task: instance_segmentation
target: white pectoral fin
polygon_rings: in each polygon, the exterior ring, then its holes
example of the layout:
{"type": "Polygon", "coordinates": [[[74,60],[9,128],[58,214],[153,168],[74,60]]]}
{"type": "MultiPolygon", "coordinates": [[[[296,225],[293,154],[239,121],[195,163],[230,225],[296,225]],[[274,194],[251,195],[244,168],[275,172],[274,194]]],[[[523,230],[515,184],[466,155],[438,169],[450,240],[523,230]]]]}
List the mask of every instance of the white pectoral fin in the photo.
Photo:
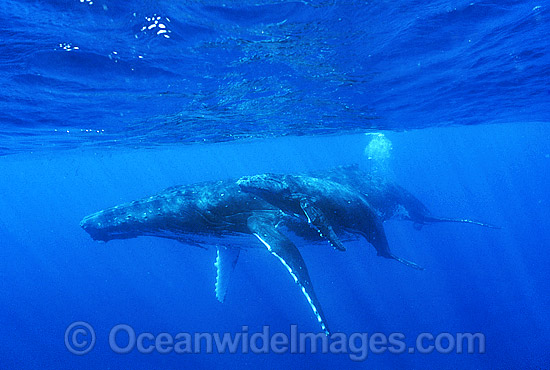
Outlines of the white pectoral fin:
{"type": "Polygon", "coordinates": [[[228,248],[221,246],[217,246],[217,255],[216,260],[214,265],[217,269],[217,274],[215,286],[216,297],[219,301],[223,303],[225,298],[232,274],[233,271],[239,257],[240,249],[236,248],[228,248]]]}
{"type": "Polygon", "coordinates": [[[300,202],[300,206],[307,218],[309,223],[318,231],[320,236],[327,239],[332,246],[336,249],[342,251],[346,250],[342,243],[334,231],[331,225],[327,221],[325,216],[321,210],[313,204],[314,202],[304,197],[300,202]]]}
{"type": "Polygon", "coordinates": [[[326,321],[319,302],[315,294],[306,266],[302,257],[295,245],[284,235],[277,230],[274,225],[261,217],[253,216],[248,219],[248,226],[251,231],[267,249],[273,255],[282,263],[296,283],[300,286],[302,292],[326,335],[330,334],[326,321]]]}

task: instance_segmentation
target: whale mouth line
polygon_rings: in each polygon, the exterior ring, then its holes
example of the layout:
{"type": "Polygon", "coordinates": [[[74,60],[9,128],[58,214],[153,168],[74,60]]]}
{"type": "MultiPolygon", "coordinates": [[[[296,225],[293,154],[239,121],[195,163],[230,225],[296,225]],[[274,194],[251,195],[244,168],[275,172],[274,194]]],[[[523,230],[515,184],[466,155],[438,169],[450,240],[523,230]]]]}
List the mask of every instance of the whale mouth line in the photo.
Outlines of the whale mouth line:
{"type": "Polygon", "coordinates": [[[137,233],[119,232],[106,232],[101,230],[93,231],[85,229],[86,232],[91,236],[93,240],[102,242],[106,242],[117,239],[130,239],[135,238],[139,235],[137,233]]]}
{"type": "Polygon", "coordinates": [[[93,221],[92,222],[93,218],[86,218],[88,219],[83,219],[80,223],[81,228],[90,235],[92,239],[96,241],[107,242],[114,239],[129,239],[137,237],[139,233],[133,232],[130,230],[117,230],[109,229],[109,227],[102,227],[100,223],[93,221]]]}

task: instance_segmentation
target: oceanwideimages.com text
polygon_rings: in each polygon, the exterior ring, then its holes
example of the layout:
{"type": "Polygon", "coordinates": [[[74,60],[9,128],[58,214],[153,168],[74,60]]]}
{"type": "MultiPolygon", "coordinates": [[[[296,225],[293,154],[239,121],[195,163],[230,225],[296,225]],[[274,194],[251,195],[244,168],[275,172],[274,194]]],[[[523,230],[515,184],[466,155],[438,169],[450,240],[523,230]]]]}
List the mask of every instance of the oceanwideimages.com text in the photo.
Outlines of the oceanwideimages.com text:
{"type": "MultiPolygon", "coordinates": [[[[161,354],[240,353],[264,354],[268,353],[281,354],[329,353],[334,354],[347,354],[352,361],[364,361],[371,354],[379,355],[386,353],[398,354],[415,353],[428,354],[433,353],[480,354],[485,353],[485,337],[483,333],[421,333],[411,340],[402,333],[362,333],[358,332],[349,334],[336,332],[328,336],[323,333],[299,332],[297,325],[291,325],[289,333],[277,332],[272,333],[269,326],[263,326],[262,331],[250,331],[249,326],[242,326],[240,332],[235,333],[179,332],[174,334],[167,332],[156,333],[146,332],[136,332],[129,324],[117,324],[105,336],[111,350],[119,354],[128,354],[134,352],[148,354],[156,352],[161,354]]],[[[93,350],[97,338],[95,331],[91,325],[85,322],[75,322],[68,326],[65,335],[65,345],[70,352],[77,355],[83,355],[93,350]]]]}

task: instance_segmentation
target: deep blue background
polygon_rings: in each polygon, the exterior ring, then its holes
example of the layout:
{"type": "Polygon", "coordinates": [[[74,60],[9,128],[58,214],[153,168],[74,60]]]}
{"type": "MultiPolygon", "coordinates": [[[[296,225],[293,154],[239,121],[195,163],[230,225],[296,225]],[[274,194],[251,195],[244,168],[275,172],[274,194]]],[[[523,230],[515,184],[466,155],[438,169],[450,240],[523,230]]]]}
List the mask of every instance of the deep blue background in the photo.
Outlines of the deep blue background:
{"type": "Polygon", "coordinates": [[[549,330],[550,149],[549,8],[543,1],[261,1],[134,1],[0,1],[0,369],[40,368],[119,369],[237,368],[245,366],[269,368],[336,368],[369,366],[373,368],[549,368],[549,330]],[[478,219],[502,226],[500,230],[457,224],[430,225],[417,232],[410,223],[391,221],[384,224],[392,250],[426,267],[419,272],[376,256],[373,248],[359,242],[347,245],[348,251],[340,254],[328,247],[300,245],[318,295],[333,332],[405,332],[410,345],[421,332],[483,332],[488,340],[486,355],[371,355],[365,363],[353,364],[346,355],[114,355],[107,345],[107,333],[115,324],[126,323],[143,332],[234,332],[249,324],[253,333],[269,323],[272,332],[289,330],[289,324],[298,324],[301,332],[319,330],[303,297],[279,262],[260,249],[242,253],[225,304],[215,301],[215,252],[153,237],[97,244],[78,226],[83,215],[157,192],[169,186],[264,172],[299,172],[353,163],[370,166],[363,152],[368,142],[365,131],[382,131],[393,143],[387,174],[413,193],[437,215],[478,219]],[[82,358],[69,354],[63,343],[64,328],[77,319],[90,322],[98,333],[96,349],[82,358]],[[152,16],[170,32],[158,35],[152,16]]]}
{"type": "MultiPolygon", "coordinates": [[[[247,250],[240,258],[225,304],[218,303],[213,293],[215,252],[156,238],[143,238],[99,244],[93,241],[77,224],[84,215],[105,207],[151,194],[166,186],[268,171],[302,171],[355,162],[369,162],[362,154],[369,137],[357,135],[319,138],[289,138],[243,144],[218,144],[150,150],[75,151],[6,156],[1,161],[6,180],[0,182],[0,213],[2,293],[0,317],[3,333],[0,345],[3,368],[104,368],[163,369],[193,367],[287,366],[310,367],[354,366],[347,356],[321,355],[166,355],[114,355],[108,347],[107,334],[115,324],[128,323],[143,331],[176,333],[180,331],[239,331],[242,325],[249,325],[252,333],[268,323],[273,331],[289,331],[289,324],[298,324],[301,331],[319,331],[307,304],[283,267],[263,250],[247,250]],[[63,345],[64,329],[75,320],[89,321],[99,334],[95,350],[83,357],[75,357],[63,345]]],[[[549,212],[550,130],[546,125],[513,124],[431,129],[386,135],[393,143],[391,170],[397,181],[407,187],[440,216],[475,218],[503,226],[498,230],[459,224],[430,225],[417,232],[410,223],[395,220],[384,224],[392,250],[427,267],[421,272],[376,256],[373,248],[361,243],[349,244],[347,253],[340,253],[329,247],[300,245],[318,295],[334,332],[404,332],[411,341],[421,332],[483,332],[488,340],[486,355],[371,355],[363,365],[379,368],[545,368],[549,360],[547,346],[550,330],[548,275],[549,212]]]]}

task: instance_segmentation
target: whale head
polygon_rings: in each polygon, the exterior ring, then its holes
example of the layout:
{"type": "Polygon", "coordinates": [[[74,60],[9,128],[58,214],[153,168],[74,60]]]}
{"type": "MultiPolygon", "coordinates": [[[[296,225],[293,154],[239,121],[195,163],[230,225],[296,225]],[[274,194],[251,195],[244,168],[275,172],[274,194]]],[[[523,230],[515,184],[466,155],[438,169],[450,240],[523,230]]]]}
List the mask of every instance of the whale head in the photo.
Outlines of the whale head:
{"type": "Polygon", "coordinates": [[[295,189],[299,189],[294,177],[288,175],[270,174],[260,174],[262,175],[247,176],[241,177],[237,182],[242,191],[256,195],[274,206],[286,212],[295,213],[300,213],[300,209],[299,202],[296,202],[298,194],[295,189]]]}
{"type": "Polygon", "coordinates": [[[80,226],[95,240],[106,242],[115,239],[127,239],[142,236],[156,236],[176,239],[190,230],[198,230],[205,222],[205,216],[200,213],[192,200],[190,191],[178,191],[178,189],[170,189],[159,195],[145,198],[113,207],[88,215],[81,221],[80,226]]]}
{"type": "Polygon", "coordinates": [[[127,239],[136,237],[140,235],[139,226],[140,223],[137,216],[119,207],[114,207],[94,213],[87,216],[80,222],[80,225],[94,240],[106,242],[113,239],[127,239]]]}
{"type": "Polygon", "coordinates": [[[285,198],[291,195],[291,184],[286,180],[287,175],[269,174],[260,174],[262,175],[246,176],[242,177],[236,182],[243,191],[257,195],[264,199],[269,200],[285,198]]]}

